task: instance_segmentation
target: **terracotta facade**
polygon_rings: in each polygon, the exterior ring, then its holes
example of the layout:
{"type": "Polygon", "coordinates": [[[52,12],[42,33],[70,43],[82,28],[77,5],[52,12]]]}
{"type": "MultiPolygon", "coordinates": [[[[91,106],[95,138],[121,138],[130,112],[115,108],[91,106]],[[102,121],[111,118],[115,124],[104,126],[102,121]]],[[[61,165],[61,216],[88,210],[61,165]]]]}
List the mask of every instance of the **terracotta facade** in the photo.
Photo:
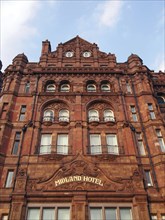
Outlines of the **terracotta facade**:
{"type": "Polygon", "coordinates": [[[26,219],[31,220],[34,214],[36,219],[51,219],[49,215],[54,215],[53,219],[58,219],[71,220],[95,220],[95,215],[99,220],[114,219],[121,220],[125,219],[140,220],[156,219],[161,220],[165,219],[165,82],[165,73],[152,71],[144,65],[141,58],[134,54],[130,55],[125,63],[118,63],[114,54],[101,52],[96,44],[92,44],[78,36],[65,43],[60,43],[55,51],[51,50],[50,42],[47,40],[42,43],[42,49],[39,62],[29,62],[25,54],[20,54],[15,57],[12,64],[8,66],[2,75],[3,85],[2,83],[0,110],[0,175],[1,179],[0,186],[0,219],[19,220],[26,219]]]}

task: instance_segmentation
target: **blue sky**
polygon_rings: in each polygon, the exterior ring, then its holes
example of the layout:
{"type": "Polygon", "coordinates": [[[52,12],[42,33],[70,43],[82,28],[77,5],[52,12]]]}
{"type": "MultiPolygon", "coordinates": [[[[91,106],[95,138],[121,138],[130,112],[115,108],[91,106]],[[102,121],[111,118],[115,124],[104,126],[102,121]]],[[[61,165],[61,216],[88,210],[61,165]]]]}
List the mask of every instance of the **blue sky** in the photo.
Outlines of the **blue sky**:
{"type": "Polygon", "coordinates": [[[130,54],[134,53],[140,56],[144,64],[148,66],[151,70],[159,71],[160,70],[164,71],[165,55],[165,0],[135,0],[129,1],[125,0],[101,1],[97,0],[93,1],[79,1],[75,0],[71,1],[54,0],[50,1],[46,0],[25,0],[1,0],[1,31],[0,54],[0,58],[3,63],[3,70],[12,63],[12,59],[18,54],[24,52],[30,62],[38,62],[41,52],[42,41],[48,39],[51,43],[52,51],[56,49],[57,45],[61,42],[63,43],[78,35],[91,43],[96,43],[101,51],[113,53],[117,56],[117,62],[125,62],[130,54]]]}

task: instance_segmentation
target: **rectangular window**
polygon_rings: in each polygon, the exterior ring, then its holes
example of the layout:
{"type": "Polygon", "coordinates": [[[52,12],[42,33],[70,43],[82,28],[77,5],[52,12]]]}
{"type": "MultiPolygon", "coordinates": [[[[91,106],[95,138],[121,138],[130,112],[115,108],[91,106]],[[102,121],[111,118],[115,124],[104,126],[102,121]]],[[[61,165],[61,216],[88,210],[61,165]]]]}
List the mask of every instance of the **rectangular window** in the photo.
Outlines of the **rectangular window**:
{"type": "Polygon", "coordinates": [[[145,178],[147,187],[148,186],[153,186],[152,180],[151,176],[150,171],[146,170],[145,173],[145,178]]]}
{"type": "Polygon", "coordinates": [[[6,181],[5,188],[9,188],[12,187],[13,182],[13,178],[14,172],[13,170],[9,170],[7,174],[7,175],[6,181]]]}
{"type": "Polygon", "coordinates": [[[119,153],[118,150],[117,138],[115,134],[109,134],[105,136],[107,137],[106,138],[108,153],[111,154],[118,154],[119,153]]]}
{"type": "Polygon", "coordinates": [[[157,215],[153,215],[152,213],[151,218],[153,220],[157,220],[157,215]]]}
{"type": "Polygon", "coordinates": [[[2,111],[1,115],[1,119],[5,119],[6,118],[6,114],[8,109],[8,103],[3,103],[2,111]]]}
{"type": "Polygon", "coordinates": [[[91,134],[90,137],[90,150],[91,154],[101,154],[102,152],[101,142],[101,138],[99,134],[91,134]]]}
{"type": "Polygon", "coordinates": [[[51,153],[51,149],[52,139],[52,135],[50,134],[42,134],[41,139],[40,150],[40,154],[46,154],[51,153]]]}
{"type": "Polygon", "coordinates": [[[8,215],[4,214],[3,216],[2,214],[2,220],[8,220],[8,215]]]}
{"type": "Polygon", "coordinates": [[[57,137],[57,154],[68,154],[68,134],[59,134],[57,137]]]}
{"type": "Polygon", "coordinates": [[[145,151],[142,138],[142,133],[140,132],[138,133],[136,133],[137,140],[138,148],[140,155],[145,155],[145,151]]]}
{"type": "Polygon", "coordinates": [[[20,112],[19,121],[24,121],[25,117],[26,107],[26,105],[22,105],[21,108],[20,112]]]}
{"type": "Polygon", "coordinates": [[[126,84],[126,86],[127,92],[132,93],[132,90],[130,85],[127,81],[126,84]]]}
{"type": "Polygon", "coordinates": [[[68,207],[36,207],[32,208],[28,208],[27,220],[70,220],[70,208],[68,207]]]}
{"type": "Polygon", "coordinates": [[[162,152],[165,152],[165,146],[164,142],[161,131],[160,129],[157,129],[156,132],[159,143],[160,147],[162,152]]]}
{"type": "Polygon", "coordinates": [[[133,121],[138,121],[137,117],[136,110],[135,106],[132,105],[131,107],[130,105],[132,116],[133,121]]]}
{"type": "Polygon", "coordinates": [[[29,93],[30,87],[30,83],[28,81],[25,85],[24,93],[25,91],[25,93],[29,93]]]}
{"type": "Polygon", "coordinates": [[[132,220],[132,215],[131,208],[129,207],[90,207],[90,220],[132,220]]]}
{"type": "Polygon", "coordinates": [[[20,144],[21,132],[16,132],[15,138],[14,141],[12,153],[13,155],[17,155],[18,154],[19,144],[20,144]]]}
{"type": "Polygon", "coordinates": [[[148,108],[150,115],[151,120],[152,119],[156,119],[154,111],[153,106],[152,104],[148,103],[148,108]]]}

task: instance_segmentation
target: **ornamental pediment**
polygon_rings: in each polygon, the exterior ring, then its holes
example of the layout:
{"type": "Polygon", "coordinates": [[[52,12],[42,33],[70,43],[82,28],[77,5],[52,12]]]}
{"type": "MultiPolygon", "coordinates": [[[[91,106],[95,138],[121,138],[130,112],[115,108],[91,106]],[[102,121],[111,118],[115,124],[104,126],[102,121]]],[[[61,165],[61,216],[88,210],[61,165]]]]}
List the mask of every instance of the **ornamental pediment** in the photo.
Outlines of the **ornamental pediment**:
{"type": "MultiPolygon", "coordinates": [[[[97,190],[101,191],[104,190],[112,192],[129,191],[133,191],[134,189],[133,182],[131,178],[124,178],[126,179],[112,177],[111,174],[107,175],[107,172],[106,172],[97,165],[85,160],[80,156],[74,160],[66,163],[60,166],[53,174],[48,177],[42,177],[39,179],[29,179],[27,187],[28,192],[29,191],[44,191],[42,192],[50,191],[54,191],[65,190],[69,191],[84,190],[94,191],[97,190]]],[[[139,180],[140,182],[140,177],[139,180]]]]}

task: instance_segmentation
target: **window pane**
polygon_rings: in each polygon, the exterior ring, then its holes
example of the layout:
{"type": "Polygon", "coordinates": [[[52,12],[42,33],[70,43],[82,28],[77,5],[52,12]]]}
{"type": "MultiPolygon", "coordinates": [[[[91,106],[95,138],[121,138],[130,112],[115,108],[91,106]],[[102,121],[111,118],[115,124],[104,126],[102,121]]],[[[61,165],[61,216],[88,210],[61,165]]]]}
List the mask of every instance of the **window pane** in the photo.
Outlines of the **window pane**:
{"type": "Polygon", "coordinates": [[[90,216],[91,218],[89,219],[94,220],[102,220],[102,209],[100,208],[90,208],[90,216]]]}
{"type": "Polygon", "coordinates": [[[136,114],[132,114],[133,121],[137,121],[137,115],[136,114]]]}
{"type": "Polygon", "coordinates": [[[131,213],[131,209],[129,208],[120,208],[120,219],[123,220],[132,220],[131,213]]]}
{"type": "Polygon", "coordinates": [[[29,208],[28,211],[28,216],[27,220],[39,220],[40,209],[38,208],[29,208]]]}
{"type": "Polygon", "coordinates": [[[68,135],[66,134],[60,134],[62,135],[58,135],[57,144],[57,153],[68,154],[68,135]]]}
{"type": "Polygon", "coordinates": [[[21,141],[16,140],[15,142],[14,140],[14,144],[12,154],[17,155],[18,151],[19,143],[21,141]]]}
{"type": "Polygon", "coordinates": [[[155,215],[151,215],[151,219],[153,220],[157,220],[157,216],[155,215]]]}
{"type": "Polygon", "coordinates": [[[70,220],[70,208],[58,208],[58,216],[57,220],[70,220]]]}
{"type": "Polygon", "coordinates": [[[40,153],[42,154],[46,153],[50,153],[51,152],[51,148],[52,136],[49,134],[43,134],[41,138],[41,139],[40,153]]]}
{"type": "Polygon", "coordinates": [[[150,115],[151,119],[155,119],[156,117],[155,118],[155,113],[154,112],[150,112],[150,115]]]}
{"type": "Polygon", "coordinates": [[[165,152],[165,146],[163,138],[158,138],[161,149],[162,152],[165,152]]]}
{"type": "Polygon", "coordinates": [[[12,186],[13,176],[14,172],[13,171],[9,171],[7,175],[7,178],[5,187],[8,188],[12,186]]]}
{"type": "Polygon", "coordinates": [[[145,155],[145,150],[144,149],[143,142],[142,141],[138,141],[138,146],[140,155],[145,155]]]}
{"type": "Polygon", "coordinates": [[[98,134],[94,135],[90,135],[90,140],[91,154],[95,154],[102,153],[101,144],[101,142],[100,135],[96,135],[98,134]]]}
{"type": "Polygon", "coordinates": [[[8,215],[3,215],[2,218],[2,220],[8,220],[8,215]]]}
{"type": "Polygon", "coordinates": [[[116,208],[105,208],[105,216],[106,218],[104,219],[109,220],[116,220],[116,208]]]}
{"type": "Polygon", "coordinates": [[[55,209],[53,208],[44,208],[43,211],[43,220],[54,220],[55,218],[55,209]]]}
{"type": "Polygon", "coordinates": [[[148,186],[152,186],[152,182],[150,174],[150,171],[145,171],[146,182],[148,186]]]}

